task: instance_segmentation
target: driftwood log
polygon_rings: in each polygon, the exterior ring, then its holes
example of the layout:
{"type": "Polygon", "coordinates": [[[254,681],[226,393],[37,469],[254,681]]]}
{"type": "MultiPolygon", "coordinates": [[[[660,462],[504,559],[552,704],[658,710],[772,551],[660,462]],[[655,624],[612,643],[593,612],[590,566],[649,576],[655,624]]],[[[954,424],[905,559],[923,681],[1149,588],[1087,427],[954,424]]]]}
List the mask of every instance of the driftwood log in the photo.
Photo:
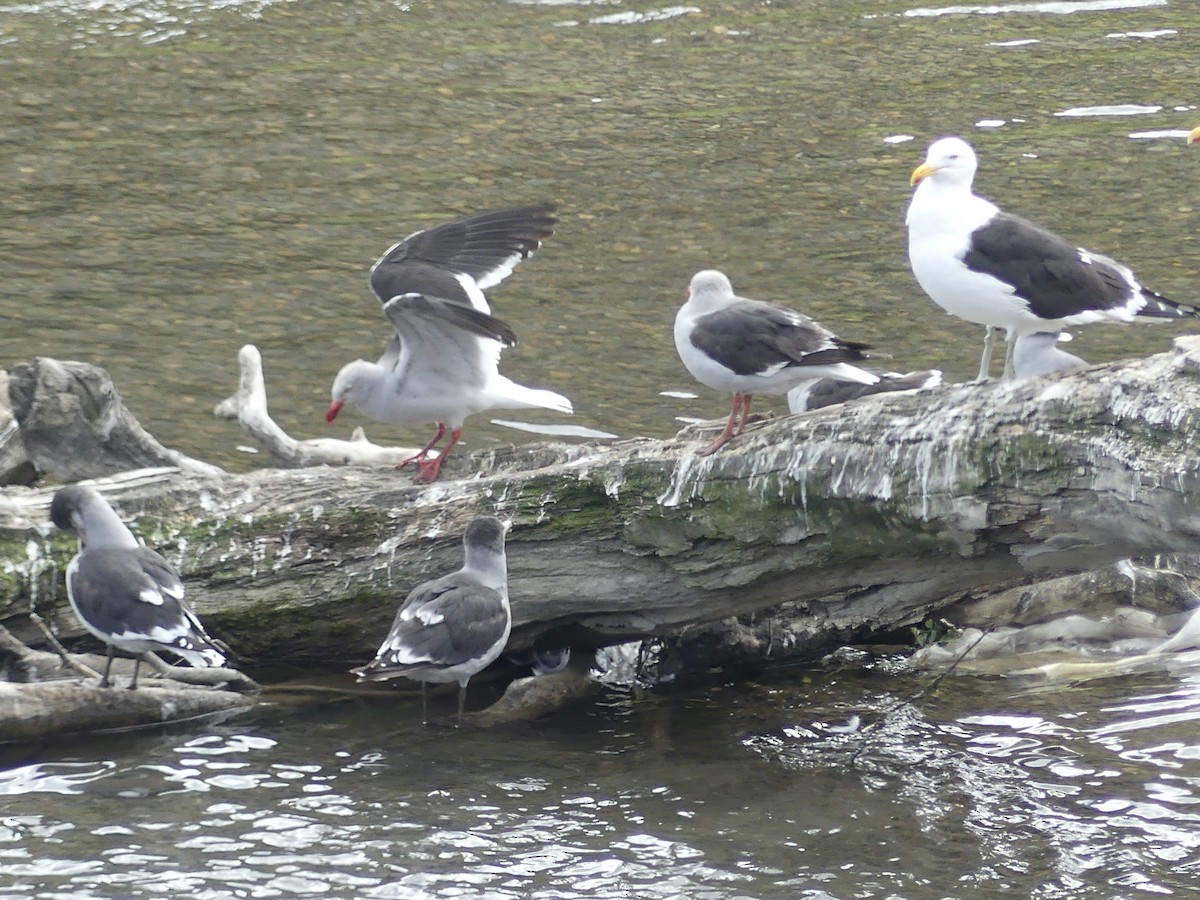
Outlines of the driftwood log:
{"type": "Polygon", "coordinates": [[[238,351],[239,385],[237,392],[217,405],[213,413],[219,418],[237,420],[245,430],[267,449],[275,466],[290,468],[324,465],[353,465],[376,466],[396,465],[414,456],[420,447],[389,447],[370,443],[361,428],[356,428],[350,440],[326,438],[299,440],[290,436],[269,414],[261,354],[255,345],[247,344],[238,351]]]}
{"type": "MultiPolygon", "coordinates": [[[[918,394],[881,396],[756,425],[714,457],[696,456],[708,436],[695,427],[670,440],[628,440],[602,446],[543,444],[478,453],[452,462],[440,483],[421,487],[393,468],[311,468],[236,475],[174,469],[144,470],[101,479],[99,487],[140,534],[177,564],[208,627],[252,664],[360,664],[377,648],[398,602],[415,583],[459,566],[461,531],[474,516],[491,512],[513,520],[508,555],[515,624],[511,648],[567,644],[583,648],[643,637],[693,638],[709,653],[720,640],[733,656],[739,642],[772,652],[811,651],[914,624],[963,600],[1136,556],[1193,551],[1200,536],[1200,339],[1188,338],[1171,353],[1028,381],[945,386],[918,394]],[[771,618],[759,633],[748,620],[712,639],[714,624],[783,605],[791,613],[782,631],[771,618]]],[[[76,626],[63,610],[62,569],[75,547],[47,526],[50,489],[6,488],[0,496],[0,619],[16,631],[31,605],[69,637],[76,626]]]]}

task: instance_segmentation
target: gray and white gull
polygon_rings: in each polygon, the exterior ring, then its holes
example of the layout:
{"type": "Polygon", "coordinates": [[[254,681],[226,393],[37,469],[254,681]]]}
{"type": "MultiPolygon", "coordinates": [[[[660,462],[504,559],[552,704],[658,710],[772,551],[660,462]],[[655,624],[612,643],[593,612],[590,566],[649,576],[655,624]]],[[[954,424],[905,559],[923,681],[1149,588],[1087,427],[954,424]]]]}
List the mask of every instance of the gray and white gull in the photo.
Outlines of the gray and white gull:
{"type": "Polygon", "coordinates": [[[371,663],[351,671],[362,681],[381,681],[403,676],[421,682],[422,720],[427,724],[426,683],[459,683],[457,724],[461,724],[467,685],[471,677],[486,668],[500,655],[509,638],[511,627],[505,548],[506,525],[497,518],[486,516],[473,520],[463,533],[464,565],[454,573],[420,584],[408,594],[395,616],[390,630],[371,663]]]}
{"type": "Polygon", "coordinates": [[[826,378],[863,384],[875,384],[879,377],[851,364],[866,358],[867,344],[843,340],[807,316],[789,309],[735,295],[729,278],[718,270],[702,270],[692,277],[686,301],[677,312],[674,327],[675,346],[683,364],[698,381],[711,388],[732,394],[732,409],[724,431],[699,454],[710,455],[746,428],[754,394],[783,394],[807,379],[826,378]]]}
{"type": "Polygon", "coordinates": [[[399,425],[436,423],[436,433],[420,452],[398,465],[418,464],[418,481],[429,483],[437,479],[444,459],[460,438],[466,417],[487,409],[544,408],[571,414],[572,402],[556,392],[523,386],[498,373],[501,350],[516,343],[516,335],[508,324],[492,315],[484,292],[512,273],[514,266],[534,253],[557,221],[549,204],[488,212],[416,232],[391,247],[370,269],[370,283],[393,330],[393,338],[376,363],[360,359],[344,365],[335,378],[325,419],[332,423],[347,402],[372,419],[399,425]],[[449,427],[451,437],[439,454],[430,455],[449,427]]]}
{"type": "Polygon", "coordinates": [[[139,668],[143,653],[167,650],[197,667],[223,666],[225,659],[185,600],[185,588],[175,568],[157,552],[139,543],[102,495],[93,487],[77,484],[59,489],[50,506],[51,521],[59,528],[78,536],[81,551],[69,562],[66,572],[67,597],[77,618],[88,632],[107,644],[107,660],[100,686],[108,688],[113,657],[118,650],[136,657],[130,689],[136,689],[139,668]]]}

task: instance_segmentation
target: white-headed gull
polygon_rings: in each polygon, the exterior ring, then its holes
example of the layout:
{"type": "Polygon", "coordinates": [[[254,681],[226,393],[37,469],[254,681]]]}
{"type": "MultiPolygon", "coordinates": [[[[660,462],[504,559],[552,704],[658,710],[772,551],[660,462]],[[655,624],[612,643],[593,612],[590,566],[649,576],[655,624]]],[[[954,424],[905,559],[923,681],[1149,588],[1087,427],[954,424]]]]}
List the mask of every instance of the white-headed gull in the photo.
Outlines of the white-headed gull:
{"type": "Polygon", "coordinates": [[[492,316],[484,292],[510,274],[516,264],[530,256],[553,231],[553,206],[540,205],[489,212],[414,233],[389,249],[372,267],[369,280],[394,331],[392,341],[377,363],[359,359],[344,366],[335,378],[326,418],[331,423],[348,401],[371,419],[402,425],[437,423],[434,438],[417,454],[399,464],[418,463],[418,481],[429,483],[437,479],[443,461],[460,437],[464,419],[486,409],[545,408],[571,414],[571,402],[559,393],[520,386],[497,371],[502,348],[517,343],[512,327],[492,316]],[[429,454],[450,427],[450,440],[437,456],[429,454]]]}
{"type": "Polygon", "coordinates": [[[493,662],[506,646],[511,628],[505,550],[505,524],[495,517],[485,516],[470,522],[463,536],[465,562],[457,572],[423,583],[411,591],[397,612],[390,631],[371,663],[351,671],[362,681],[380,681],[402,676],[421,682],[423,722],[427,722],[426,683],[459,683],[457,723],[461,722],[468,680],[493,662]]]}
{"type": "Polygon", "coordinates": [[[971,145],[959,137],[945,137],[931,144],[924,162],[913,171],[910,181],[916,187],[906,216],[910,264],[917,281],[930,298],[950,314],[987,326],[979,379],[988,377],[995,328],[1007,329],[1009,343],[1004,374],[1012,377],[1014,339],[1024,333],[1057,332],[1065,326],[1100,321],[1132,321],[1136,316],[1166,318],[1198,315],[1196,309],[1173,302],[1143,287],[1129,268],[1105,256],[1078,247],[1025,219],[1002,211],[997,206],[971,192],[978,161],[971,145]]]}
{"type": "Polygon", "coordinates": [[[92,487],[77,484],[62,488],[55,494],[50,507],[51,520],[59,529],[76,534],[82,548],[66,567],[67,596],[73,611],[86,630],[107,644],[107,661],[100,686],[107,687],[115,649],[137,657],[130,689],[135,689],[142,655],[148,651],[170,651],[197,667],[222,666],[226,657],[214,644],[184,599],[185,590],[177,571],[159,553],[140,544],[104,498],[92,487]]]}
{"type": "Polygon", "coordinates": [[[873,385],[837,381],[829,378],[810,379],[789,390],[787,395],[789,410],[793,414],[843,403],[866,396],[882,393],[921,390],[942,384],[942,371],[935,369],[899,373],[870,370],[880,379],[873,385]]]}
{"type": "Polygon", "coordinates": [[[849,363],[864,359],[867,345],[842,340],[807,316],[785,308],[736,296],[727,275],[715,270],[703,270],[692,276],[687,299],[675,316],[674,335],[676,349],[687,370],[703,385],[732,394],[732,409],[724,431],[700,454],[709,456],[746,427],[754,394],[783,394],[802,381],[822,377],[873,385],[879,378],[849,363]]]}

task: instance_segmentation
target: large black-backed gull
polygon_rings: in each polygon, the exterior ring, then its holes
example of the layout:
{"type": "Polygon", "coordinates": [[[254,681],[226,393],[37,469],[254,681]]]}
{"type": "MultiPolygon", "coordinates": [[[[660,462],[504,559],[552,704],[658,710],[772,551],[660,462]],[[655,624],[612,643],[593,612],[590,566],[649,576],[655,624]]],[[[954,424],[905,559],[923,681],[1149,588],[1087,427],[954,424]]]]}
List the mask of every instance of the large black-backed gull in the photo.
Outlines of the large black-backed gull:
{"type": "Polygon", "coordinates": [[[916,186],[907,215],[910,264],[919,284],[936,303],[951,314],[989,327],[979,377],[987,378],[995,327],[1006,329],[1009,340],[1005,374],[1012,376],[1014,338],[1036,332],[1057,332],[1066,326],[1099,321],[1131,321],[1136,317],[1173,318],[1198,315],[1198,310],[1170,300],[1143,287],[1129,268],[1107,257],[1082,249],[1025,219],[1003,211],[971,190],[978,159],[969,143],[959,137],[945,137],[930,145],[925,161],[912,173],[911,182],[916,186]]]}

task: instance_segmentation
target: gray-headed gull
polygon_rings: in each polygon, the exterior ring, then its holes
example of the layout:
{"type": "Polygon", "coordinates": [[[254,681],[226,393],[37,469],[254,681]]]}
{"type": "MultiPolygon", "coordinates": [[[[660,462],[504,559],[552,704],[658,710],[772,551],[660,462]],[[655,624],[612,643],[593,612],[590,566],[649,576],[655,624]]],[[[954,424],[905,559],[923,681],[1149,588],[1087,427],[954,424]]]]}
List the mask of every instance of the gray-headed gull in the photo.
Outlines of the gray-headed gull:
{"type": "Polygon", "coordinates": [[[459,683],[457,723],[461,722],[468,680],[492,663],[502,652],[511,630],[505,550],[505,524],[495,517],[485,516],[471,521],[463,536],[465,560],[461,570],[424,583],[412,590],[396,613],[391,629],[371,663],[351,671],[362,681],[381,681],[402,676],[421,682],[423,722],[427,722],[426,683],[459,683]]]}
{"type": "Polygon", "coordinates": [[[184,599],[185,590],[177,571],[159,553],[140,544],[104,498],[92,487],[72,484],[57,491],[50,506],[51,521],[60,529],[76,534],[82,548],[66,567],[67,596],[73,611],[86,630],[107,644],[107,661],[100,686],[108,688],[112,660],[116,649],[137,657],[130,689],[135,689],[142,655],[148,651],[170,651],[197,667],[223,666],[225,658],[206,633],[201,623],[184,599]]]}
{"type": "Polygon", "coordinates": [[[331,423],[348,401],[370,418],[399,425],[436,423],[436,434],[420,452],[399,465],[418,464],[418,481],[429,483],[437,479],[443,461],[460,437],[465,418],[486,409],[545,408],[571,414],[571,401],[555,392],[524,387],[498,373],[501,348],[517,343],[511,326],[492,316],[484,291],[498,283],[522,260],[528,258],[552,232],[555,219],[552,205],[513,208],[481,214],[414,233],[390,248],[372,267],[369,280],[394,331],[392,341],[377,363],[359,359],[344,366],[335,378],[325,419],[331,423]],[[450,427],[450,440],[437,456],[429,454],[450,427]]]}
{"type": "Polygon", "coordinates": [[[822,377],[873,385],[879,378],[849,363],[866,358],[867,344],[844,341],[807,316],[785,308],[736,296],[728,277],[717,270],[703,270],[693,275],[686,300],[677,313],[674,326],[675,346],[683,364],[698,381],[711,388],[732,393],[732,409],[724,431],[700,454],[709,456],[746,427],[754,394],[783,394],[802,381],[822,377]]]}
{"type": "Polygon", "coordinates": [[[978,159],[971,145],[959,137],[946,137],[933,142],[923,163],[913,171],[910,181],[916,187],[906,216],[910,264],[918,283],[935,303],[951,314],[987,326],[979,379],[987,378],[996,328],[1005,328],[1009,339],[1004,375],[1013,377],[1014,338],[1024,334],[1059,331],[1065,326],[1100,321],[1133,321],[1135,317],[1173,318],[1198,315],[1199,310],[1174,302],[1143,287],[1129,268],[1107,257],[1073,245],[1058,236],[1021,217],[1001,211],[995,204],[971,192],[978,159]]]}

